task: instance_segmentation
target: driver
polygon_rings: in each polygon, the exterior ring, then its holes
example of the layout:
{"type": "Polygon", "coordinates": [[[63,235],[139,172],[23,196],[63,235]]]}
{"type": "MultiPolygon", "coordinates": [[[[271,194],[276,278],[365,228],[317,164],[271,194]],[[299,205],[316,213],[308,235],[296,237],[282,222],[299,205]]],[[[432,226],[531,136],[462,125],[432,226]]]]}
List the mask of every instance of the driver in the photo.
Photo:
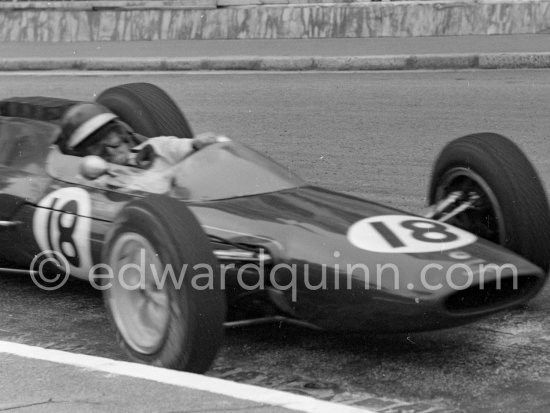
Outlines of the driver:
{"type": "Polygon", "coordinates": [[[147,138],[132,131],[130,127],[123,122],[105,107],[96,103],[81,103],[71,107],[64,115],[61,124],[62,130],[58,143],[60,150],[64,153],[80,156],[95,155],[102,157],[108,162],[123,165],[137,166],[142,168],[159,169],[176,164],[195,150],[216,142],[228,141],[228,138],[210,133],[203,133],[191,139],[182,139],[172,136],[163,136],[151,138],[147,138]]]}

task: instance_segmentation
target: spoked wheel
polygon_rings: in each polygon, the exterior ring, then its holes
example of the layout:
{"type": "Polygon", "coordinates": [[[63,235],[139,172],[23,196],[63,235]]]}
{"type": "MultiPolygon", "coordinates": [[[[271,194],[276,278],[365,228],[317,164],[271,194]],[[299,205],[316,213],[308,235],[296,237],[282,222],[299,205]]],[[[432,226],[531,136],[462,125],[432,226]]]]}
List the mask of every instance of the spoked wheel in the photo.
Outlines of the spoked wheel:
{"type": "Polygon", "coordinates": [[[171,198],[160,196],[134,200],[124,207],[115,220],[104,244],[102,261],[110,272],[108,288],[104,288],[104,300],[113,324],[116,328],[119,345],[131,360],[163,367],[200,373],[206,371],[212,362],[221,344],[226,311],[225,294],[220,284],[218,264],[200,224],[186,206],[171,198]]]}
{"type": "Polygon", "coordinates": [[[550,211],[546,194],[536,171],[522,151],[513,142],[501,135],[489,133],[483,133],[461,137],[451,142],[442,150],[433,168],[428,197],[430,203],[437,211],[433,218],[447,221],[451,224],[464,229],[490,241],[497,243],[517,253],[547,271],[550,265],[550,211]]]}

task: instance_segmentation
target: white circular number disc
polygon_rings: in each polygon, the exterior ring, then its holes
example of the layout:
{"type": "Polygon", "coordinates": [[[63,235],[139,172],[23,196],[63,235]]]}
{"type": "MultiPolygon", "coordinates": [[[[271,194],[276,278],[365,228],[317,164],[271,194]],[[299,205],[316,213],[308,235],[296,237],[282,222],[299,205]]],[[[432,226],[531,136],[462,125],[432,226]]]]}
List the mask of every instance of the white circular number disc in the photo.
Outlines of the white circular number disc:
{"type": "Polygon", "coordinates": [[[90,194],[82,188],[76,187],[66,187],[54,191],[45,196],[38,204],[33,217],[33,231],[38,245],[43,252],[60,254],[64,256],[78,257],[80,265],[76,266],[69,262],[71,274],[77,277],[87,279],[90,275],[88,270],[92,266],[91,245],[90,241],[91,235],[91,201],[90,194]],[[61,209],[71,202],[75,203],[76,211],[66,213],[61,209]],[[61,228],[71,228],[69,239],[64,242],[61,232],[61,228]]]}
{"type": "Polygon", "coordinates": [[[419,217],[404,215],[384,215],[367,218],[356,222],[349,229],[347,235],[349,242],[359,248],[370,251],[385,253],[421,253],[455,249],[475,242],[478,238],[473,234],[442,222],[419,217]]]}

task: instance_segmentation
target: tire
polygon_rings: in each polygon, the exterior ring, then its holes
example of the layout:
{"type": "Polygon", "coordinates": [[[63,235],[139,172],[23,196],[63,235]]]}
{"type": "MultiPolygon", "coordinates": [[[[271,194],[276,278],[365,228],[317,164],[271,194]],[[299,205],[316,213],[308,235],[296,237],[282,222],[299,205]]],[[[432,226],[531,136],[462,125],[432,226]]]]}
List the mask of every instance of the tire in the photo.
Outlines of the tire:
{"type": "Polygon", "coordinates": [[[193,214],[179,202],[163,196],[153,196],[130,202],[119,214],[105,240],[101,261],[111,269],[110,288],[104,288],[103,296],[110,318],[116,329],[118,343],[131,360],[156,366],[199,373],[205,372],[212,363],[222,342],[226,309],[225,294],[220,285],[219,268],[206,236],[193,214]],[[157,279],[161,279],[163,272],[171,267],[176,277],[181,280],[180,272],[185,269],[183,281],[179,288],[168,276],[162,288],[154,287],[155,281],[152,270],[147,271],[143,269],[156,268],[157,279]],[[139,277],[143,277],[145,289],[129,290],[138,285],[139,277]],[[196,278],[197,284],[207,288],[194,288],[192,280],[196,278]],[[210,274],[204,283],[205,278],[197,275],[210,274]]]}
{"type": "Polygon", "coordinates": [[[104,91],[97,97],[96,101],[105,106],[118,116],[138,133],[147,137],[166,136],[176,136],[182,138],[193,138],[193,133],[184,115],[177,105],[165,91],[155,85],[147,83],[131,83],[113,87],[104,91]]]}
{"type": "Polygon", "coordinates": [[[547,196],[536,171],[521,149],[506,137],[491,133],[481,133],[461,137],[447,144],[440,154],[433,168],[428,196],[429,202],[433,205],[453,191],[463,189],[474,190],[480,197],[475,209],[467,210],[448,222],[497,243],[517,253],[548,272],[550,265],[550,213],[547,196]]]}

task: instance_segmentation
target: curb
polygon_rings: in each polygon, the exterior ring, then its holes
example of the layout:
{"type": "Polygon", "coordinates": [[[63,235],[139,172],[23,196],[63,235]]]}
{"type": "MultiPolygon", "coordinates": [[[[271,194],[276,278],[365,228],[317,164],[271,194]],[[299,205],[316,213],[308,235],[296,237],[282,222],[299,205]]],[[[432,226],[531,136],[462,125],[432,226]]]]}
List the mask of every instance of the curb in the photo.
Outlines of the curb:
{"type": "MultiPolygon", "coordinates": [[[[81,374],[87,374],[91,371],[106,373],[114,376],[106,376],[104,380],[116,380],[116,376],[121,376],[152,381],[171,386],[206,392],[256,403],[256,406],[240,407],[235,407],[225,402],[225,408],[216,411],[229,411],[270,412],[270,407],[277,407],[291,411],[296,411],[306,413],[375,413],[374,411],[360,406],[347,405],[315,399],[311,397],[261,387],[248,384],[243,384],[217,378],[152,366],[75,353],[4,341],[0,341],[0,353],[9,354],[20,357],[71,366],[80,369],[81,374]]],[[[24,406],[12,406],[0,410],[9,410],[24,406]]],[[[29,382],[33,384],[31,371],[29,382]]],[[[207,411],[200,408],[199,402],[199,410],[192,411],[207,411]]],[[[49,398],[50,403],[56,396],[49,398]]]]}
{"type": "Polygon", "coordinates": [[[333,57],[305,56],[272,56],[268,57],[246,56],[190,58],[26,58],[8,58],[0,60],[0,71],[52,71],[56,70],[71,71],[235,71],[243,70],[250,71],[357,71],[392,70],[496,69],[550,68],[550,52],[542,53],[495,53],[473,54],[435,54],[333,57]]]}

